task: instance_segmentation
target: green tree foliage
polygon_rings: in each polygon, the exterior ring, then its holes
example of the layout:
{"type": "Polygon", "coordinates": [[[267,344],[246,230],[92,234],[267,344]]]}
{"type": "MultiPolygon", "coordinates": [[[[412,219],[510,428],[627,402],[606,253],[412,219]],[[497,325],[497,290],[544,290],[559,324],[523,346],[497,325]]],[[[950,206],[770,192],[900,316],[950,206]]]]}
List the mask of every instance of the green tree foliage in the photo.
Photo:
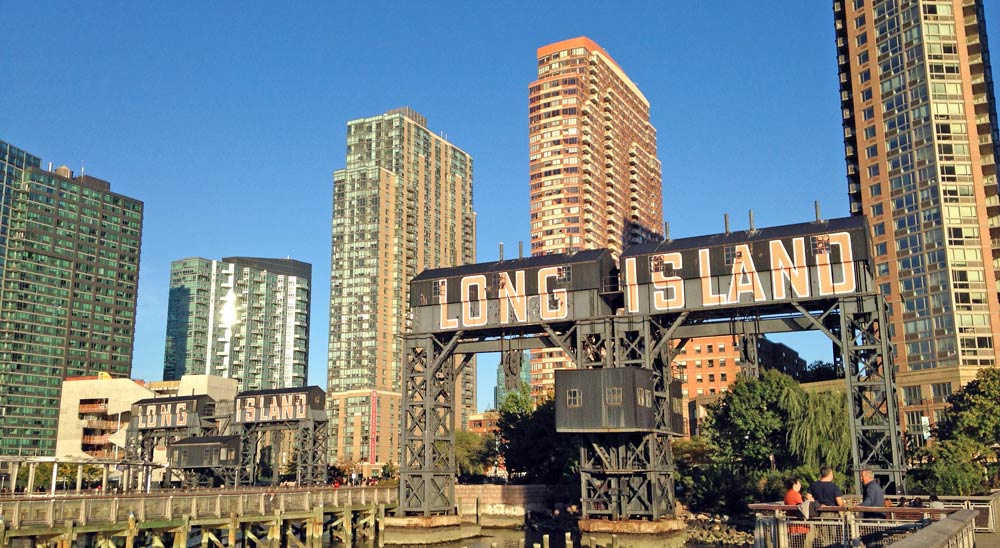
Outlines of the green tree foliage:
{"type": "Polygon", "coordinates": [[[920,448],[915,456],[923,465],[911,471],[908,477],[908,485],[913,492],[922,494],[969,495],[984,494],[987,490],[984,483],[985,470],[981,462],[985,459],[995,458],[995,454],[979,442],[966,438],[938,441],[928,447],[920,448]]]}
{"type": "Polygon", "coordinates": [[[786,410],[790,419],[788,423],[786,436],[789,452],[795,464],[817,470],[824,465],[828,465],[837,470],[846,470],[850,457],[851,443],[846,410],[847,403],[846,394],[832,391],[806,392],[797,386],[785,389],[778,404],[786,410]]]}
{"type": "Polygon", "coordinates": [[[834,392],[806,392],[789,376],[773,370],[763,370],[759,379],[738,379],[724,398],[711,408],[705,429],[710,439],[720,449],[720,455],[729,459],[738,468],[745,471],[770,469],[789,470],[802,466],[817,468],[826,464],[837,470],[846,470],[850,454],[850,442],[845,395],[834,392]]]}
{"type": "Polygon", "coordinates": [[[988,488],[1000,485],[1000,468],[997,463],[996,451],[1000,444],[1000,368],[980,369],[975,379],[948,398],[949,406],[935,428],[935,440],[932,446],[916,450],[913,458],[920,463],[909,475],[911,488],[923,493],[954,495],[967,495],[985,492],[988,488]]]}
{"type": "Polygon", "coordinates": [[[935,434],[938,440],[955,440],[963,438],[977,441],[987,446],[1000,445],[1000,368],[987,368],[979,371],[975,379],[953,394],[948,399],[950,406],[937,426],[935,434]]]}
{"type": "Polygon", "coordinates": [[[466,479],[472,476],[479,476],[483,474],[484,470],[484,464],[479,460],[483,453],[484,441],[483,437],[475,433],[463,430],[455,431],[455,444],[456,464],[460,479],[466,479]]]}
{"type": "Polygon", "coordinates": [[[578,450],[572,436],[558,434],[555,430],[555,405],[553,400],[547,400],[532,411],[526,409],[525,400],[514,393],[509,395],[500,409],[498,421],[499,449],[509,473],[514,477],[520,476],[525,483],[537,483],[556,484],[569,482],[575,474],[575,467],[578,460],[578,450]]]}
{"type": "Polygon", "coordinates": [[[828,465],[841,472],[837,476],[843,483],[850,479],[843,472],[847,469],[851,447],[845,394],[833,392],[807,392],[789,376],[773,370],[763,370],[759,379],[740,379],[731,385],[728,393],[710,409],[703,428],[706,437],[677,442],[674,446],[682,501],[694,509],[712,511],[745,512],[747,503],[779,500],[784,493],[782,486],[784,479],[794,476],[806,484],[815,478],[821,465],[828,465]]]}

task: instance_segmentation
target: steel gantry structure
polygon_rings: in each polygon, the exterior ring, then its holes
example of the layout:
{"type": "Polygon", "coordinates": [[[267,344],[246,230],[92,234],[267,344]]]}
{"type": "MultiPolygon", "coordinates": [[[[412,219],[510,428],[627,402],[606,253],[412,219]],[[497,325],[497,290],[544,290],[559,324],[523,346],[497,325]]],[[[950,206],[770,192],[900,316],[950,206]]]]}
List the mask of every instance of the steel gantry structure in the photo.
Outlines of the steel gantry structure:
{"type": "Polygon", "coordinates": [[[662,242],[628,248],[617,265],[607,250],[593,250],[425,271],[411,281],[412,332],[405,337],[403,392],[403,431],[399,513],[413,515],[454,513],[455,455],[455,377],[478,352],[505,352],[547,348],[561,348],[577,366],[575,371],[560,371],[556,380],[557,431],[579,434],[582,512],[584,517],[601,516],[613,519],[659,519],[673,514],[673,462],[669,440],[682,432],[680,390],[669,365],[690,338],[819,330],[834,343],[836,364],[843,370],[848,395],[853,466],[872,468],[890,489],[901,490],[904,472],[889,343],[884,331],[887,306],[875,287],[871,272],[868,232],[864,219],[854,217],[662,242]]]}

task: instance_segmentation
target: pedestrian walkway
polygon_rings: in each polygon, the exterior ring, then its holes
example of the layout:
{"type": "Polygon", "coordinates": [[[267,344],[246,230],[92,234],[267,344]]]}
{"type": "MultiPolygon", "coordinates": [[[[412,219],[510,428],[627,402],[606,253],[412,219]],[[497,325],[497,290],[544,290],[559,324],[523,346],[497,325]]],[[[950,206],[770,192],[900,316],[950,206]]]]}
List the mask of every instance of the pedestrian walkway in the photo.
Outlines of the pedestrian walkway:
{"type": "Polygon", "coordinates": [[[976,548],[1000,548],[1000,533],[977,533],[975,536],[976,548]]]}

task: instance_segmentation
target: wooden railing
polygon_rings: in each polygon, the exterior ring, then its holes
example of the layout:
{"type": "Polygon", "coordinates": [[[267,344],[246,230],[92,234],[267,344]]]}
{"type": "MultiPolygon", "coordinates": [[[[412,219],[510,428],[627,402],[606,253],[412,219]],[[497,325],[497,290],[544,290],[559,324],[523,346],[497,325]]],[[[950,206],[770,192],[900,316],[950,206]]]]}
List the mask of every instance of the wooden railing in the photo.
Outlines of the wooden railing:
{"type": "Polygon", "coordinates": [[[225,518],[234,513],[241,516],[310,512],[321,505],[330,510],[363,507],[394,506],[398,499],[398,487],[367,487],[349,488],[315,487],[306,489],[173,491],[167,490],[138,495],[115,496],[111,495],[39,497],[13,499],[0,501],[0,513],[9,528],[36,526],[53,526],[71,521],[79,525],[126,522],[131,516],[141,521],[167,521],[189,517],[193,519],[213,517],[225,518]]]}

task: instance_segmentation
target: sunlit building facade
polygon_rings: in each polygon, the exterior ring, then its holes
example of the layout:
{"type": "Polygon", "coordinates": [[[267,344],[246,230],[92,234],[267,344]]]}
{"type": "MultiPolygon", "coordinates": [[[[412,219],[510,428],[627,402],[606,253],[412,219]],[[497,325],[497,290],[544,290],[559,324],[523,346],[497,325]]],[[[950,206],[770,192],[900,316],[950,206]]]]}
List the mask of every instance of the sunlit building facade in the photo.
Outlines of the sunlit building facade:
{"type": "Polygon", "coordinates": [[[891,307],[889,331],[899,372],[897,378],[905,427],[910,434],[920,431],[925,416],[935,423],[949,394],[973,378],[979,368],[996,366],[995,338],[1000,327],[997,282],[1000,247],[1000,204],[997,181],[998,130],[982,0],[835,0],[834,11],[851,213],[868,216],[873,238],[876,278],[891,307]]]}
{"type": "MultiPolygon", "coordinates": [[[[409,108],[400,108],[376,116],[347,122],[347,165],[333,174],[333,199],[330,322],[327,402],[331,427],[329,453],[331,461],[371,476],[387,464],[399,466],[403,338],[407,328],[409,279],[425,269],[475,263],[476,231],[472,197],[473,166],[471,156],[428,128],[426,118],[409,108]]],[[[475,409],[475,362],[460,374],[455,387],[456,426],[464,426],[475,409]]]]}
{"type": "Polygon", "coordinates": [[[131,374],[143,214],[143,202],[112,192],[110,183],[88,175],[74,175],[65,165],[51,172],[33,166],[24,168],[19,182],[10,189],[10,215],[0,293],[0,433],[0,454],[54,455],[61,385],[64,378],[105,373],[113,377],[127,377],[131,374]]]}
{"type": "Polygon", "coordinates": [[[212,375],[236,380],[242,391],[298,387],[306,386],[307,376],[311,291],[311,265],[297,260],[242,257],[230,257],[219,260],[190,258],[172,262],[164,361],[164,380],[178,380],[185,375],[212,375]]]}
{"type": "MultiPolygon", "coordinates": [[[[529,154],[531,254],[535,256],[552,253],[567,253],[585,249],[608,248],[616,258],[630,244],[660,240],[663,226],[661,164],[657,157],[656,129],[650,124],[650,104],[639,89],[604,49],[585,36],[545,45],[537,50],[537,79],[529,85],[529,154]]],[[[561,350],[546,350],[533,353],[531,364],[531,389],[536,400],[553,391],[554,370],[570,365],[561,350]]]]}

